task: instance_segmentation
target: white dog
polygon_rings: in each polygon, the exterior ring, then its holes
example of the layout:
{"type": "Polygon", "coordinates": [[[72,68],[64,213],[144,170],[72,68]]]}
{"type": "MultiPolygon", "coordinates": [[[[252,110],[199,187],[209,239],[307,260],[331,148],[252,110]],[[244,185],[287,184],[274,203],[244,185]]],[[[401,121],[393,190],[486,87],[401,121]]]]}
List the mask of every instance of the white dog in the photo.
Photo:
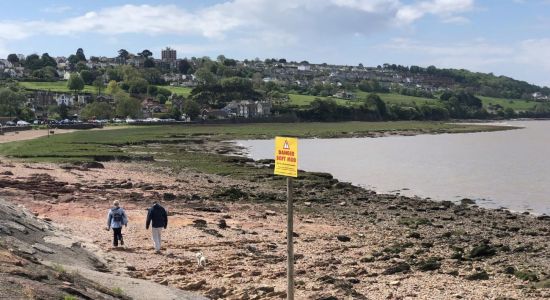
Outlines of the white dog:
{"type": "Polygon", "coordinates": [[[197,263],[199,267],[205,267],[207,262],[207,258],[204,256],[202,252],[198,252],[197,254],[196,252],[197,263]]]}

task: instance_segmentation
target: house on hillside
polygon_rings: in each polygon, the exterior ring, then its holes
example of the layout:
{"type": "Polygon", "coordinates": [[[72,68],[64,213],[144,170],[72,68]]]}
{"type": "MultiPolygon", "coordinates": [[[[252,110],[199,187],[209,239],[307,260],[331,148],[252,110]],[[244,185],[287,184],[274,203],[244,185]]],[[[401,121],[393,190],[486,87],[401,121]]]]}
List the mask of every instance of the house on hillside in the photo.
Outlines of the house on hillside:
{"type": "Polygon", "coordinates": [[[93,98],[91,94],[80,94],[77,96],[77,100],[78,104],[85,105],[92,102],[93,100],[93,98]]]}
{"type": "Polygon", "coordinates": [[[333,95],[333,97],[334,97],[342,99],[350,100],[354,100],[356,97],[356,95],[350,92],[342,91],[340,91],[333,95]]]}
{"type": "Polygon", "coordinates": [[[271,102],[265,101],[258,101],[243,100],[239,101],[233,101],[226,105],[223,110],[227,111],[230,116],[240,117],[247,118],[255,118],[269,116],[271,115],[271,110],[272,106],[271,102]]]}
{"type": "Polygon", "coordinates": [[[72,95],[63,93],[61,94],[57,94],[54,96],[55,102],[58,104],[56,105],[61,105],[63,104],[67,106],[73,106],[74,104],[74,98],[72,95]]]}
{"type": "Polygon", "coordinates": [[[536,92],[532,94],[532,96],[533,100],[538,101],[549,101],[550,99],[548,96],[544,95],[543,94],[539,92],[536,92]]]}
{"type": "Polygon", "coordinates": [[[204,120],[211,119],[209,120],[216,119],[226,119],[230,116],[229,115],[228,111],[224,109],[203,109],[200,114],[202,119],[204,120]]]}
{"type": "Polygon", "coordinates": [[[36,116],[43,119],[47,118],[49,106],[57,104],[54,98],[54,93],[47,91],[37,91],[32,94],[29,94],[27,98],[27,107],[34,111],[36,116]]]}
{"type": "Polygon", "coordinates": [[[126,63],[133,66],[137,68],[141,68],[144,67],[145,61],[145,57],[141,56],[133,56],[126,61],[126,63]]]}
{"type": "Polygon", "coordinates": [[[95,97],[95,101],[98,102],[103,102],[111,104],[114,104],[114,97],[110,96],[112,95],[107,95],[103,94],[95,97]]]}
{"type": "Polygon", "coordinates": [[[164,80],[165,81],[169,83],[176,82],[178,82],[184,79],[186,75],[183,75],[175,73],[168,73],[170,74],[166,74],[162,75],[162,76],[164,80]]]}
{"type": "Polygon", "coordinates": [[[153,117],[153,113],[158,113],[165,112],[165,108],[159,101],[152,98],[145,98],[141,103],[141,107],[144,117],[153,117]]]}
{"type": "Polygon", "coordinates": [[[5,69],[9,69],[13,67],[13,64],[7,60],[5,59],[0,59],[0,71],[3,71],[5,69]]]}

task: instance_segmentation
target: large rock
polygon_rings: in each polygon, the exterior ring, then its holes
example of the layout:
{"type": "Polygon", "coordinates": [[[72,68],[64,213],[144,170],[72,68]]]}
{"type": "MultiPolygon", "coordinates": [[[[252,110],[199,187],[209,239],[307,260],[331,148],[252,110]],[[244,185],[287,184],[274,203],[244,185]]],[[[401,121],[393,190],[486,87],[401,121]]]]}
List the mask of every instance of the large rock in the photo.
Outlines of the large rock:
{"type": "Polygon", "coordinates": [[[197,281],[186,285],[181,288],[184,290],[198,290],[202,288],[206,283],[206,280],[202,279],[202,280],[197,281]]]}
{"type": "Polygon", "coordinates": [[[104,165],[100,163],[95,161],[90,161],[92,162],[85,162],[81,164],[81,167],[86,168],[92,169],[93,168],[100,169],[104,169],[104,165]]]}
{"type": "Polygon", "coordinates": [[[473,281],[480,280],[487,280],[489,279],[489,275],[488,274],[486,271],[479,271],[481,272],[476,272],[469,275],[465,277],[465,279],[473,281]]]}
{"type": "Polygon", "coordinates": [[[338,241],[343,242],[347,242],[351,241],[351,238],[345,235],[338,235],[337,237],[338,241]]]}
{"type": "Polygon", "coordinates": [[[475,247],[471,250],[469,255],[471,258],[492,256],[496,254],[496,249],[488,244],[484,243],[475,247]]]}
{"type": "Polygon", "coordinates": [[[54,250],[44,245],[37,243],[36,243],[32,245],[33,248],[41,252],[49,254],[54,254],[55,252],[54,250]]]}
{"type": "Polygon", "coordinates": [[[410,266],[408,263],[404,262],[400,262],[386,269],[382,274],[387,275],[389,275],[399,273],[405,273],[409,271],[410,271],[410,266]]]}

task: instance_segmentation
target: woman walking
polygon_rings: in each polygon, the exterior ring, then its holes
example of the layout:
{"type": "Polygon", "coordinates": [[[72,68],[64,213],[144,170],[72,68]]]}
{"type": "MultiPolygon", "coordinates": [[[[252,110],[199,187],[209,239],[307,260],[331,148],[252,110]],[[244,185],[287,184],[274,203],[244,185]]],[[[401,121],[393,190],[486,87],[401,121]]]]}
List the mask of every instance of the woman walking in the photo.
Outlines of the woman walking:
{"type": "Polygon", "coordinates": [[[122,225],[127,226],[128,220],[127,216],[123,208],[121,208],[118,200],[113,201],[113,208],[109,209],[107,222],[107,231],[111,228],[113,229],[113,247],[118,247],[119,240],[122,247],[124,244],[122,233],[122,225]]]}

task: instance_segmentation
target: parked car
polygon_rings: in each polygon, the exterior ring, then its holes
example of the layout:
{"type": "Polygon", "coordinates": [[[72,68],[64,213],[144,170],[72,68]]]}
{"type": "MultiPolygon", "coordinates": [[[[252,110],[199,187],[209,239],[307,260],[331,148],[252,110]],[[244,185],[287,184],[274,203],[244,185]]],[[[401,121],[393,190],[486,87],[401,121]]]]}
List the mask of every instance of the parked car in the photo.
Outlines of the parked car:
{"type": "Polygon", "coordinates": [[[31,123],[21,120],[19,121],[17,121],[16,126],[29,126],[30,124],[31,123]]]}
{"type": "Polygon", "coordinates": [[[12,121],[8,121],[4,124],[6,124],[6,126],[15,126],[16,124],[12,121]]]}

